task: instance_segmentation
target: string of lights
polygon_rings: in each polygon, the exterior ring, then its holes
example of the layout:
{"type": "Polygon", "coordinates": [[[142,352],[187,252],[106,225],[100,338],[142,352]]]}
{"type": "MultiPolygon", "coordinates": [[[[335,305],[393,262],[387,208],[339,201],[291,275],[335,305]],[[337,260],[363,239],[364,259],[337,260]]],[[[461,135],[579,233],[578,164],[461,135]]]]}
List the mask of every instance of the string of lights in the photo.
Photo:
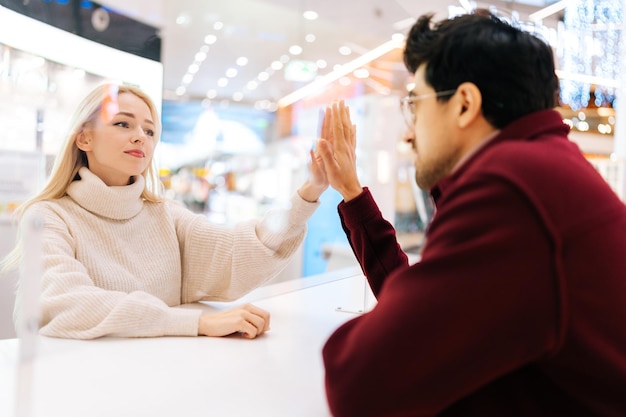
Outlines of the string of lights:
{"type": "MultiPolygon", "coordinates": [[[[564,72],[575,74],[582,74],[604,79],[614,80],[618,76],[619,60],[619,40],[623,9],[623,2],[619,0],[571,0],[570,4],[565,8],[564,19],[564,45],[561,55],[561,67],[564,72]]],[[[588,82],[572,79],[561,79],[561,102],[576,110],[587,108],[591,99],[592,85],[588,82]]],[[[609,106],[616,106],[616,88],[612,85],[603,85],[599,84],[593,86],[593,103],[596,107],[609,106]]]]}

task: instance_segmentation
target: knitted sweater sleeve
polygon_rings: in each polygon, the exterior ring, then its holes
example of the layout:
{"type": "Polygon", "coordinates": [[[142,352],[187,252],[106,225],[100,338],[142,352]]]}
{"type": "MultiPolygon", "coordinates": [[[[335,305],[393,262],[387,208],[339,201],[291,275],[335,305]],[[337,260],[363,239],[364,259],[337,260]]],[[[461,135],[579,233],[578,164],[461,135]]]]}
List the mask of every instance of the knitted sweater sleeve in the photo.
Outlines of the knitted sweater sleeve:
{"type": "MultiPolygon", "coordinates": [[[[41,313],[40,333],[52,337],[83,339],[92,339],[107,335],[123,337],[149,337],[179,335],[193,336],[197,335],[198,321],[201,311],[171,307],[159,298],[142,291],[125,292],[122,288],[102,288],[95,285],[85,266],[75,258],[76,242],[61,214],[57,213],[52,207],[45,204],[37,204],[29,208],[29,213],[42,219],[45,223],[43,242],[43,273],[41,281],[42,292],[40,297],[41,313]]],[[[18,312],[21,304],[21,294],[18,286],[15,311],[18,312]]],[[[15,314],[15,321],[19,320],[19,314],[15,314]]]]}
{"type": "Polygon", "coordinates": [[[287,209],[277,209],[269,211],[262,219],[242,222],[234,226],[216,225],[210,222],[203,215],[192,215],[184,208],[172,206],[171,210],[175,222],[181,250],[182,268],[182,303],[202,301],[230,301],[240,297],[276,276],[292,259],[294,253],[303,241],[307,228],[306,223],[319,204],[305,201],[296,194],[291,198],[291,206],[287,209]]]}

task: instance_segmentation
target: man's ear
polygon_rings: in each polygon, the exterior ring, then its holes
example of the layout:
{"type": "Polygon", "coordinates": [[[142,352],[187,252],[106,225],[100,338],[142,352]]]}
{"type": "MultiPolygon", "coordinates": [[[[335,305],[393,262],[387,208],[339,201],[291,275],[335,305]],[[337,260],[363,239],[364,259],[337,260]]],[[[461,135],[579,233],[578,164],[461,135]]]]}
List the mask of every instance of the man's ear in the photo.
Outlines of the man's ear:
{"type": "Polygon", "coordinates": [[[469,82],[464,82],[457,87],[457,94],[461,101],[460,112],[458,119],[458,127],[463,128],[467,127],[473,123],[478,118],[482,117],[482,95],[476,84],[469,82]]]}
{"type": "Polygon", "coordinates": [[[90,132],[83,129],[77,135],[75,140],[77,147],[81,150],[86,152],[91,150],[91,136],[90,132]]]}

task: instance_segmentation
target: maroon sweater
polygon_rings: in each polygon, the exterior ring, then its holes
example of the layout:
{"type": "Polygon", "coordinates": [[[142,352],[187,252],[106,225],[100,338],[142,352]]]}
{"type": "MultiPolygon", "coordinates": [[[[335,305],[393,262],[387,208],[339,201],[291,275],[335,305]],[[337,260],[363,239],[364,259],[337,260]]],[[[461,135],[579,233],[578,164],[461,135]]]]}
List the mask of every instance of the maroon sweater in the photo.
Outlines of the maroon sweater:
{"type": "Polygon", "coordinates": [[[626,207],[567,137],[568,129],[557,111],[547,110],[525,116],[503,129],[499,135],[432,190],[437,209],[419,262],[411,267],[398,245],[393,227],[385,221],[367,189],[357,198],[338,207],[346,235],[379,302],[373,310],[344,324],[330,337],[323,350],[328,402],[334,416],[461,416],[466,417],[551,416],[626,416],[626,207]]]}

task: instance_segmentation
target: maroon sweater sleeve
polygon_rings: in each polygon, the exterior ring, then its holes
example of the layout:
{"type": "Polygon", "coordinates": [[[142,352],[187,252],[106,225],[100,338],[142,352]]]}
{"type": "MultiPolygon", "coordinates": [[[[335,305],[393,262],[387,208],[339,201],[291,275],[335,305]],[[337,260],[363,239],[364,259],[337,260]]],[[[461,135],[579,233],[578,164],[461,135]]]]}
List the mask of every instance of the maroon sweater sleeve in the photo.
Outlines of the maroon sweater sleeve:
{"type": "Polygon", "coordinates": [[[366,273],[378,291],[378,302],[373,310],[344,324],[328,340],[323,350],[328,404],[334,416],[433,416],[488,382],[550,352],[557,342],[558,313],[554,307],[560,294],[555,281],[544,277],[555,276],[550,256],[552,243],[538,216],[522,193],[502,179],[476,178],[456,190],[443,210],[439,211],[431,225],[421,261],[409,267],[397,268],[401,262],[389,227],[376,212],[373,202],[361,202],[363,206],[349,211],[342,207],[343,221],[351,243],[366,273]],[[385,281],[384,274],[393,270],[385,281]]]}
{"type": "Polygon", "coordinates": [[[368,188],[364,187],[363,193],[349,202],[341,202],[338,208],[340,220],[345,233],[357,259],[372,289],[373,293],[377,296],[385,279],[394,269],[408,266],[408,259],[406,255],[401,249],[396,239],[395,230],[391,224],[384,219],[368,188]]]}

